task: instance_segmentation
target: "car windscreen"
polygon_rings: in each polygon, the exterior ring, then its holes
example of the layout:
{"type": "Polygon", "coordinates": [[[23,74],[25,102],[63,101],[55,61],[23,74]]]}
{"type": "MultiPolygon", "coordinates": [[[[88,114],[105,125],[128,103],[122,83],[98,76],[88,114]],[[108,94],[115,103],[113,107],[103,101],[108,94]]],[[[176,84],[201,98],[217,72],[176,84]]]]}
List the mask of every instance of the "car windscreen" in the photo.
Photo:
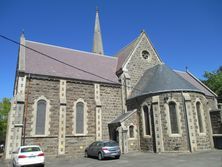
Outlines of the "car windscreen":
{"type": "Polygon", "coordinates": [[[118,146],[119,145],[115,142],[108,142],[104,143],[104,146],[110,147],[114,146],[118,146]]]}
{"type": "Polygon", "coordinates": [[[26,148],[21,148],[21,153],[32,152],[34,152],[41,151],[39,147],[24,147],[26,148]]]}

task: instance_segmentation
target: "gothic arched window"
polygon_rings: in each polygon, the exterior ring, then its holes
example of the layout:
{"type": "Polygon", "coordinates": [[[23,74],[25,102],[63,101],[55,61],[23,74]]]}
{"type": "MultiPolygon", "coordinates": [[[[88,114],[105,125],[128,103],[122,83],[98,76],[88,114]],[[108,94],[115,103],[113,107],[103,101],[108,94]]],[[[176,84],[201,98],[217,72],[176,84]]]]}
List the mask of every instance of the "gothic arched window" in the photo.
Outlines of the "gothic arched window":
{"type": "Polygon", "coordinates": [[[84,134],[84,103],[82,102],[78,102],[76,105],[76,116],[75,120],[76,126],[76,132],[74,133],[79,134],[84,134]]]}
{"type": "Polygon", "coordinates": [[[178,134],[179,132],[178,121],[178,117],[176,109],[176,103],[174,102],[169,102],[169,112],[170,122],[171,130],[171,134],[178,134]]]}
{"type": "Polygon", "coordinates": [[[147,106],[145,106],[147,105],[143,106],[143,110],[144,120],[144,135],[151,135],[150,124],[151,123],[150,118],[149,110],[147,106]]]}
{"type": "Polygon", "coordinates": [[[131,125],[129,127],[129,138],[134,138],[134,127],[135,126],[131,125]]]}
{"type": "Polygon", "coordinates": [[[199,128],[199,132],[202,133],[204,132],[203,126],[203,122],[201,110],[200,106],[201,108],[201,103],[200,102],[196,102],[196,109],[198,121],[199,128]]]}
{"type": "Polygon", "coordinates": [[[45,130],[46,116],[46,104],[47,104],[45,100],[40,100],[37,102],[37,106],[36,121],[36,126],[35,131],[36,129],[35,134],[38,135],[43,135],[45,134],[45,130]]]}

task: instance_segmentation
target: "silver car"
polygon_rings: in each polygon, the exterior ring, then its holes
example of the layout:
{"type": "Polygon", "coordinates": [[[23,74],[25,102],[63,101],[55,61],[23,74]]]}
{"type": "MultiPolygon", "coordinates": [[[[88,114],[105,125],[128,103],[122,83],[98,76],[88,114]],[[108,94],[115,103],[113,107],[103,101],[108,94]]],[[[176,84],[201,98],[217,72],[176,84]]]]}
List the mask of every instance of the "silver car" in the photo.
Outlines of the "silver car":
{"type": "Polygon", "coordinates": [[[94,157],[98,157],[99,160],[101,160],[107,157],[113,157],[117,159],[119,159],[121,154],[120,148],[117,142],[109,140],[110,141],[98,141],[94,142],[88,146],[85,150],[85,157],[89,157],[90,156],[94,157]]]}

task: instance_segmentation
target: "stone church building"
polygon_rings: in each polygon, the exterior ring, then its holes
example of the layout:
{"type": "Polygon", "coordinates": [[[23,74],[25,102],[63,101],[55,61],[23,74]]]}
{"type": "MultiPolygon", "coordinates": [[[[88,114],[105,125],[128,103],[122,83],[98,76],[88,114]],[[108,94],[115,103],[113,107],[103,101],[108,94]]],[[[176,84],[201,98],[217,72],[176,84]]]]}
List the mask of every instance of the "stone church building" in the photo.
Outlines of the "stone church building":
{"type": "Polygon", "coordinates": [[[86,147],[94,141],[99,140],[111,139],[119,142],[122,152],[143,151],[158,153],[165,152],[192,152],[212,149],[214,147],[212,127],[209,112],[217,110],[217,95],[208,88],[189,72],[176,71],[167,66],[158,55],[146,33],[142,31],[138,37],[121,50],[114,56],[108,56],[104,55],[98,11],[96,13],[93,48],[92,52],[81,51],[28,40],[21,34],[17,66],[11,110],[9,114],[6,144],[6,158],[10,158],[12,150],[21,145],[37,144],[42,147],[46,155],[56,155],[82,156],[86,147]]]}

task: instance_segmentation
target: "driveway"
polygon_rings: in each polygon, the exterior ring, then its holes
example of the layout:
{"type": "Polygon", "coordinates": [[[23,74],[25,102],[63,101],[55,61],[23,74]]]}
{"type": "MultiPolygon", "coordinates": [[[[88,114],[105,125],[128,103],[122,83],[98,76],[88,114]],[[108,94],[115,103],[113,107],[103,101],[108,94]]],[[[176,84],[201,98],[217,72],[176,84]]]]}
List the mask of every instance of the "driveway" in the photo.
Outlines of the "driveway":
{"type": "MultiPolygon", "coordinates": [[[[88,158],[84,158],[76,159],[64,157],[62,158],[56,158],[48,157],[46,160],[46,167],[74,167],[72,166],[79,167],[117,167],[115,166],[122,167],[143,167],[147,166],[154,167],[158,167],[162,166],[167,167],[216,167],[222,167],[222,150],[215,150],[211,151],[195,153],[182,153],[178,154],[174,153],[164,153],[160,154],[144,153],[139,152],[135,153],[131,153],[124,155],[123,154],[119,160],[114,160],[110,159],[101,161],[96,160],[98,159],[88,158]]],[[[6,167],[10,166],[8,161],[1,161],[0,163],[0,167],[6,167]]]]}

